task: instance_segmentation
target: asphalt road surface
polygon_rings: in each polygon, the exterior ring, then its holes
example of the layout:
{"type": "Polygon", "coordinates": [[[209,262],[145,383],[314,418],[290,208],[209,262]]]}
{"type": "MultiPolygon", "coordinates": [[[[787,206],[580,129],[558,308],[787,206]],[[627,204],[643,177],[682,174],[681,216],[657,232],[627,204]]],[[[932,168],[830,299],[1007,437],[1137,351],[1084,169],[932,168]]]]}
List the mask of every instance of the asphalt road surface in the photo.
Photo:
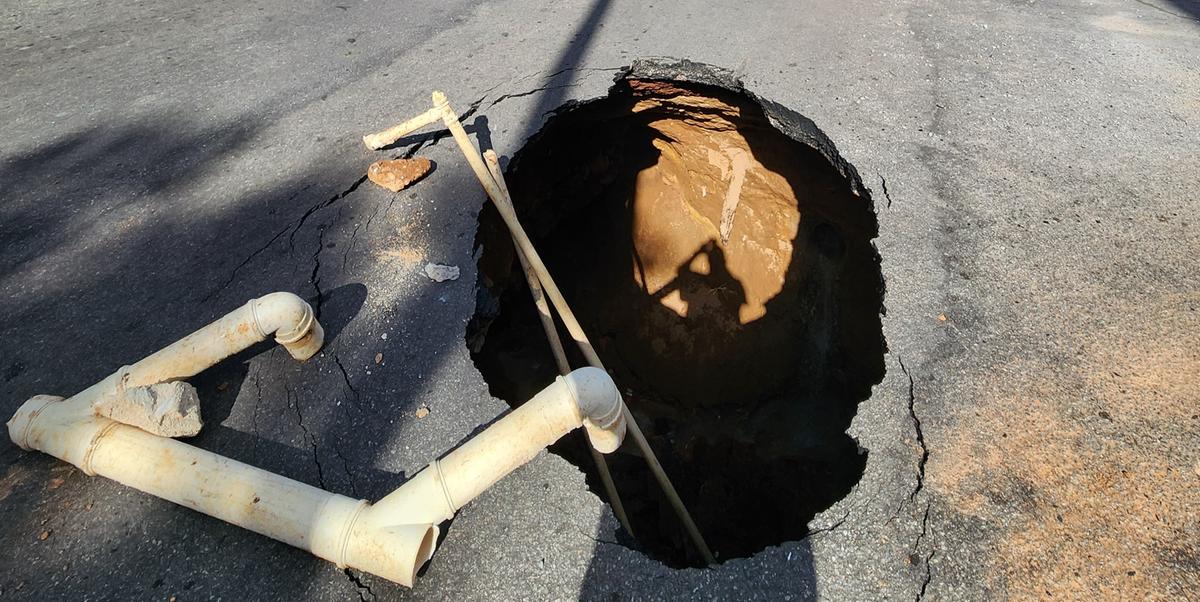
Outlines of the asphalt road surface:
{"type": "Polygon", "coordinates": [[[444,90],[501,154],[509,157],[564,101],[602,96],[619,69],[642,57],[679,57],[732,69],[753,92],[811,117],[856,168],[876,203],[886,298],[887,375],[859,409],[848,432],[868,454],[866,471],[851,493],[811,521],[811,535],[711,569],[671,569],[618,541],[616,521],[575,466],[544,453],[462,510],[414,590],[319,560],[301,551],[74,469],[47,456],[0,443],[0,597],[8,599],[803,599],[1188,598],[1200,590],[1200,227],[1200,5],[1190,0],[887,2],[636,2],[420,1],[82,3],[16,0],[0,10],[0,414],[7,416],[34,394],[70,395],[259,295],[284,289],[318,302],[329,340],[317,359],[297,365],[279,348],[260,346],[193,379],[205,404],[200,446],[342,494],[375,500],[508,407],[490,394],[463,341],[476,301],[472,242],[484,197],[454,145],[446,138],[417,137],[382,154],[365,150],[359,137],[426,109],[430,90],[444,90]],[[438,165],[419,185],[394,195],[363,180],[369,162],[415,150],[438,165]],[[436,284],[421,272],[426,262],[460,266],[460,279],[436,284]]]}

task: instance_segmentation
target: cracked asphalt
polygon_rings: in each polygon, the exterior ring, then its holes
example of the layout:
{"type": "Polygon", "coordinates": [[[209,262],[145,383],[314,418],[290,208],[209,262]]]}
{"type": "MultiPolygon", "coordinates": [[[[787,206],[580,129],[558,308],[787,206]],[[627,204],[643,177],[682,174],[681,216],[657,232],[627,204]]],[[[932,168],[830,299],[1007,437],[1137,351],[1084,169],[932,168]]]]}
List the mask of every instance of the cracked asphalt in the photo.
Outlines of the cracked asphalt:
{"type": "Polygon", "coordinates": [[[52,458],[0,443],[0,597],[15,599],[996,599],[1188,599],[1200,591],[1200,339],[1200,233],[1200,6],[1191,0],[887,2],[644,3],[580,0],[543,5],[526,0],[298,3],[75,3],[9,2],[0,12],[0,242],[0,408],[7,416],[33,394],[72,394],[261,294],[283,289],[311,299],[328,334],[323,353],[301,365],[270,344],[256,347],[197,377],[206,425],[196,445],[338,493],[375,500],[508,407],[491,396],[468,354],[463,337],[475,304],[472,242],[483,193],[444,131],[415,134],[379,154],[363,148],[360,137],[427,109],[431,90],[445,90],[473,137],[510,157],[555,106],[604,94],[615,73],[639,57],[673,56],[733,69],[752,91],[813,118],[872,189],[880,221],[879,249],[886,283],[887,376],[860,407],[849,432],[868,453],[867,469],[853,492],[812,521],[810,536],[710,570],[668,568],[619,542],[616,521],[569,462],[544,453],[463,509],[413,590],[326,563],[300,551],[79,471],[52,458]],[[363,181],[370,161],[419,154],[436,162],[433,174],[395,195],[363,181]],[[461,267],[457,281],[433,283],[420,272],[427,261],[461,267]]]}

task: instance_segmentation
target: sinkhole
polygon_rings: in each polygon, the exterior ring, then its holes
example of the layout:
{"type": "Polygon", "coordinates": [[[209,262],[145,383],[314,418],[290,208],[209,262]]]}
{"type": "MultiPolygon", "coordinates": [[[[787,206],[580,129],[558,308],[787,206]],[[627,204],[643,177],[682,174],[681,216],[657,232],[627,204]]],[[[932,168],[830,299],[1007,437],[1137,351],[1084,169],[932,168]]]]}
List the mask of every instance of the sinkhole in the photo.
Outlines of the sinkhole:
{"type": "MultiPolygon", "coordinates": [[[[582,324],[719,561],[749,556],[767,547],[806,536],[810,519],[846,495],[863,474],[867,455],[846,432],[857,406],[883,377],[885,345],[881,328],[883,285],[878,254],[871,241],[878,233],[873,204],[854,170],[810,119],[750,94],[726,72],[687,62],[674,64],[640,63],[621,75],[605,98],[562,106],[511,160],[506,174],[519,217],[582,324]]],[[[467,333],[472,356],[494,395],[515,405],[525,401],[555,378],[556,368],[508,232],[490,203],[479,217],[477,310],[467,333]]],[[[622,535],[630,545],[674,568],[703,564],[631,440],[607,458],[637,539],[622,535]]],[[[585,471],[591,490],[605,497],[582,433],[576,431],[550,449],[585,471]]],[[[587,365],[559,323],[574,368],[587,365]]]]}

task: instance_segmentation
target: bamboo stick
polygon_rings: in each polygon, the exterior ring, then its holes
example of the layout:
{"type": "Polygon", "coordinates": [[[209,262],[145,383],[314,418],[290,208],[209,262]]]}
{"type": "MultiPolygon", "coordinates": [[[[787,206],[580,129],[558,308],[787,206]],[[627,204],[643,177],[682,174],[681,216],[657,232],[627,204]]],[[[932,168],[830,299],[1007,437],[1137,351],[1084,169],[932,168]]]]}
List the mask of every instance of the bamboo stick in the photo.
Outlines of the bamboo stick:
{"type": "MultiPolygon", "coordinates": [[[[442,112],[442,119],[460,148],[479,181],[509,228],[518,249],[522,250],[572,337],[579,346],[590,365],[604,370],[603,364],[531,242],[510,205],[503,203],[504,196],[485,165],[478,151],[471,143],[457,116],[451,108],[445,95],[438,90],[432,93],[433,106],[442,112]]],[[[629,432],[642,452],[650,469],[704,560],[710,565],[716,564],[711,552],[678,494],[658,460],[628,407],[623,404],[623,410],[629,432]]]]}
{"type": "Polygon", "coordinates": [[[362,141],[370,150],[377,150],[392,144],[404,136],[439,120],[442,116],[442,110],[435,107],[424,113],[386,130],[364,136],[362,141]]]}
{"type": "MultiPolygon", "coordinates": [[[[560,375],[567,375],[570,371],[570,367],[542,288],[536,273],[531,267],[523,251],[517,246],[516,253],[524,273],[560,375]]],[[[611,475],[607,462],[603,455],[591,445],[587,445],[616,518],[630,536],[636,537],[626,514],[623,504],[611,475]]],[[[491,148],[483,153],[485,160],[493,179],[502,194],[503,201],[516,213],[496,154],[491,148]]]]}

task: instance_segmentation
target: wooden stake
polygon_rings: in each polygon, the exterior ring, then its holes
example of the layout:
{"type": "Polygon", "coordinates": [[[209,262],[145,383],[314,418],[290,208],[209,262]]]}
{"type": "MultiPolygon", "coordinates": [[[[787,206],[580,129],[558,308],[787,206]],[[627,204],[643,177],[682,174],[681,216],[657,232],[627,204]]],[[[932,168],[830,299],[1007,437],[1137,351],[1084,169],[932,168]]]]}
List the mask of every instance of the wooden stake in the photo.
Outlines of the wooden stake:
{"type": "Polygon", "coordinates": [[[376,133],[363,136],[363,143],[371,150],[377,150],[392,144],[404,136],[441,119],[443,111],[435,107],[418,116],[386,130],[376,133]]]}
{"type": "MultiPolygon", "coordinates": [[[[432,93],[433,106],[441,111],[443,121],[453,136],[475,174],[510,230],[517,247],[522,250],[564,323],[590,365],[604,370],[602,362],[591,344],[520,223],[511,206],[505,204],[501,192],[484,163],[478,151],[471,143],[457,116],[449,105],[446,97],[440,90],[432,93]]],[[[623,411],[629,432],[644,455],[646,462],[701,555],[709,566],[716,564],[711,552],[674,487],[670,481],[628,407],[623,404],[623,411]]]]}
{"type": "MultiPolygon", "coordinates": [[[[531,267],[523,251],[517,246],[516,253],[524,273],[559,372],[562,376],[568,374],[571,370],[542,288],[536,273],[531,267]]],[[[629,535],[635,536],[614,483],[605,457],[591,445],[586,445],[590,452],[615,516],[629,535]]],[[[497,156],[493,150],[484,151],[484,157],[492,177],[502,195],[503,202],[515,212],[497,156]]]]}

